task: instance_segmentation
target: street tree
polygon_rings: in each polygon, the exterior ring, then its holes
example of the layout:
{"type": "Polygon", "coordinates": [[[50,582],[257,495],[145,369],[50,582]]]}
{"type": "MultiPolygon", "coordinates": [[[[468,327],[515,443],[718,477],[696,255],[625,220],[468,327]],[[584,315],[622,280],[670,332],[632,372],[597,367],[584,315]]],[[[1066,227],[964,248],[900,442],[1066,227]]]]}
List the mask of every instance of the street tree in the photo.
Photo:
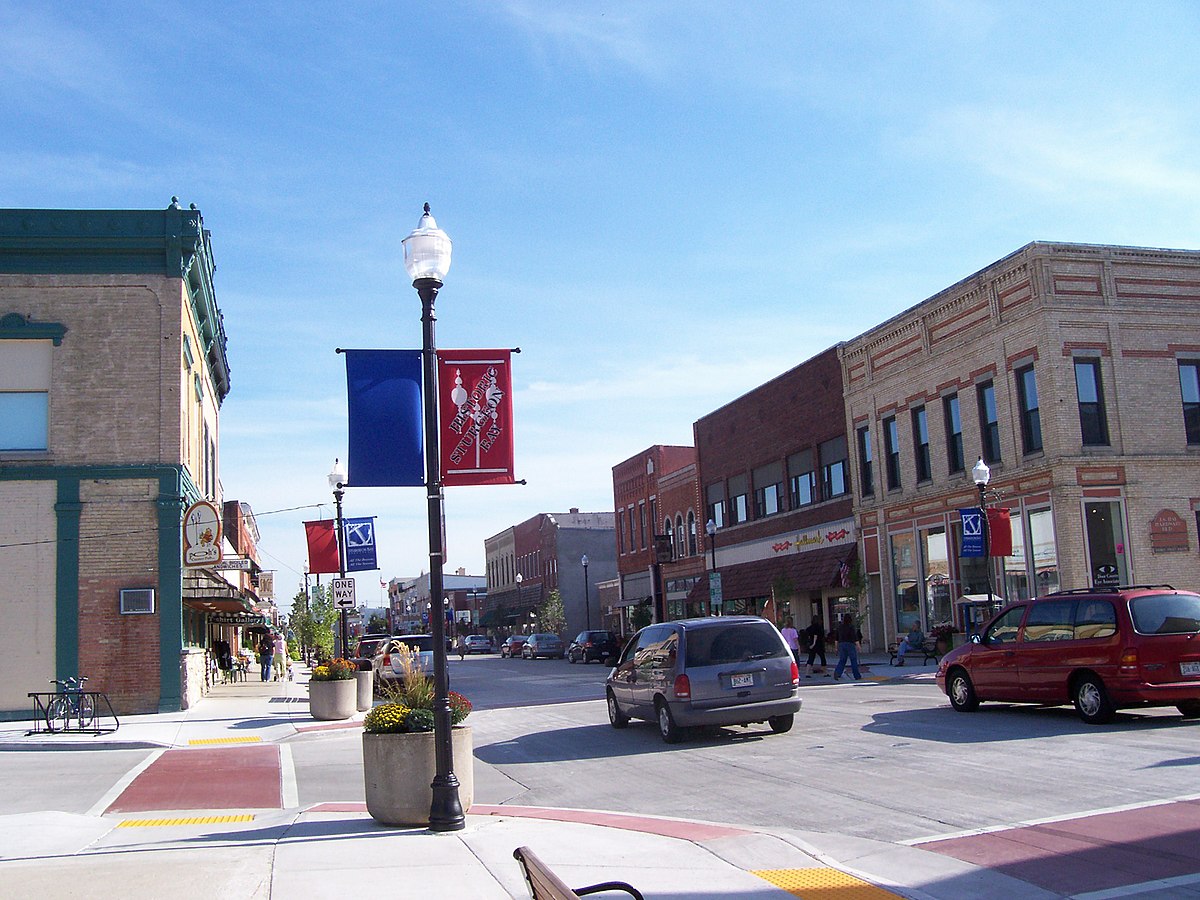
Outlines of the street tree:
{"type": "Polygon", "coordinates": [[[547,632],[561,634],[566,625],[565,609],[559,590],[553,589],[548,594],[546,599],[538,611],[538,620],[541,626],[547,632]]]}

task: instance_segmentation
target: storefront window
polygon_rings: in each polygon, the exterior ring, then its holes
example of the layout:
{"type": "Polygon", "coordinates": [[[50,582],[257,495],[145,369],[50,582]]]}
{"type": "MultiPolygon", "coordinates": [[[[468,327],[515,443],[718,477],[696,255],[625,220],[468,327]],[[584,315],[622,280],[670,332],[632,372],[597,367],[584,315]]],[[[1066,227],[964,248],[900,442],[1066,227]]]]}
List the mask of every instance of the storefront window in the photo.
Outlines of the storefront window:
{"type": "Polygon", "coordinates": [[[918,574],[913,532],[902,532],[890,535],[891,554],[897,633],[902,634],[907,631],[914,621],[920,622],[920,599],[918,589],[918,574]]]}
{"type": "Polygon", "coordinates": [[[1012,540],[1012,554],[1002,559],[1004,574],[1004,596],[1008,602],[1031,599],[1030,582],[1028,571],[1028,562],[1025,550],[1023,519],[1019,512],[1013,510],[1011,514],[1012,540]]]}
{"type": "Polygon", "coordinates": [[[1050,509],[1028,511],[1029,527],[1029,545],[1032,550],[1032,559],[1035,582],[1035,591],[1038,596],[1057,591],[1060,586],[1058,571],[1053,518],[1050,509]]]}
{"type": "Polygon", "coordinates": [[[924,582],[926,589],[926,604],[927,624],[931,626],[952,621],[949,569],[949,556],[946,532],[944,527],[921,530],[922,565],[924,582]]]}

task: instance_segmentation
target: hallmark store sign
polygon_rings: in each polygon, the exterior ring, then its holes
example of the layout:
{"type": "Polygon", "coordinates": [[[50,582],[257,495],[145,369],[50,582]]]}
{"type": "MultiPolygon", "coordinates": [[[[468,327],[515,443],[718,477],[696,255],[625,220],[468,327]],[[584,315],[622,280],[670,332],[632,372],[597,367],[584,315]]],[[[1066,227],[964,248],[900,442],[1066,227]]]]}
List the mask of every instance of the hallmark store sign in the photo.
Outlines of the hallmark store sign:
{"type": "Polygon", "coordinates": [[[800,532],[793,532],[743,544],[723,547],[718,542],[717,549],[718,565],[731,565],[758,561],[830,547],[856,544],[857,534],[853,519],[844,519],[800,532]]]}

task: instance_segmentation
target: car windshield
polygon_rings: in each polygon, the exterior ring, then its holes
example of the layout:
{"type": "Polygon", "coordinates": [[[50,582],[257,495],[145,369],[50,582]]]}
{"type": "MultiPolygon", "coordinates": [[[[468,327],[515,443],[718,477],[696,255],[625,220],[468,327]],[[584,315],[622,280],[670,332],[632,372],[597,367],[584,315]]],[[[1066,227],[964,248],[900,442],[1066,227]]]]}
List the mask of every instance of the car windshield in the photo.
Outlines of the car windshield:
{"type": "Polygon", "coordinates": [[[1130,603],[1130,611],[1136,631],[1143,634],[1177,634],[1194,633],[1200,631],[1200,594],[1153,594],[1134,598],[1130,603]]]}
{"type": "Polygon", "coordinates": [[[424,652],[432,650],[432,636],[401,636],[394,640],[405,644],[414,650],[424,652]]]}
{"type": "Polygon", "coordinates": [[[686,663],[687,667],[725,664],[760,659],[789,656],[787,648],[773,627],[768,622],[742,622],[725,625],[711,626],[688,631],[686,639],[686,663]]]}

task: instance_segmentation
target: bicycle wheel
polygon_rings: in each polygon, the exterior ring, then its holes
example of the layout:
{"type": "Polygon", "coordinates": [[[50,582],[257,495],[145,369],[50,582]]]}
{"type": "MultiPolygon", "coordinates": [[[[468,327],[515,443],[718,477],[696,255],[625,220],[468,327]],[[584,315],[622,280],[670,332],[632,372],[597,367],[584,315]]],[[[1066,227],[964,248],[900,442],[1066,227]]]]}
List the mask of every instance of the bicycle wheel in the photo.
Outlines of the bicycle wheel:
{"type": "Polygon", "coordinates": [[[90,727],[95,719],[95,702],[93,697],[89,695],[81,695],[78,699],[78,728],[82,730],[90,727]]]}
{"type": "Polygon", "coordinates": [[[67,730],[71,714],[71,706],[67,696],[59,695],[53,698],[47,708],[46,717],[48,727],[51,732],[57,732],[67,730]]]}

